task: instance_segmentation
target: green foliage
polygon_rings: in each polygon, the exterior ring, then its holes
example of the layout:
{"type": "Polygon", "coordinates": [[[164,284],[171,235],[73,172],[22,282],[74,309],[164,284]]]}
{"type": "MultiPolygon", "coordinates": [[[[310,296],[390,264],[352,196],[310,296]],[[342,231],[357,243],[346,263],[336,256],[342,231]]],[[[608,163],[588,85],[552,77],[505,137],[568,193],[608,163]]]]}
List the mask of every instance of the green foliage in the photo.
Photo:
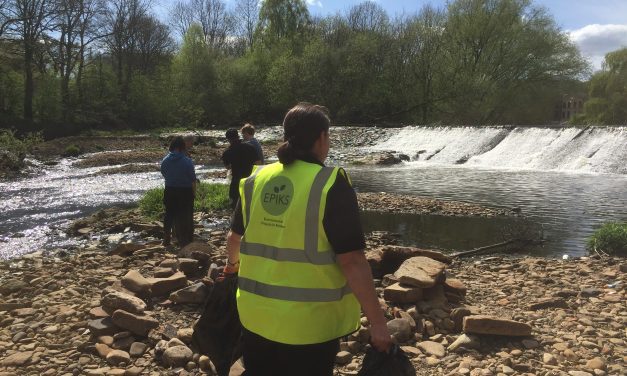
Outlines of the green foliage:
{"type": "Polygon", "coordinates": [[[29,133],[22,137],[18,137],[13,130],[0,129],[0,150],[5,150],[15,155],[19,158],[22,159],[39,143],[43,141],[41,133],[29,133]]]}
{"type": "Polygon", "coordinates": [[[201,183],[198,187],[196,192],[196,196],[194,204],[194,210],[198,212],[209,212],[215,210],[221,210],[228,209],[230,204],[229,191],[228,185],[220,184],[201,183]]]}
{"type": "Polygon", "coordinates": [[[601,251],[611,255],[623,256],[627,256],[627,222],[611,222],[605,224],[590,237],[587,244],[587,248],[592,251],[594,250],[601,251]]]}
{"type": "Polygon", "coordinates": [[[584,105],[584,116],[578,121],[595,124],[608,124],[612,125],[627,124],[627,48],[624,48],[607,54],[603,66],[603,70],[593,75],[589,83],[589,99],[584,105]]]}
{"type": "MultiPolygon", "coordinates": [[[[214,184],[201,182],[197,189],[194,204],[194,212],[208,212],[216,210],[223,210],[229,208],[228,185],[220,184],[214,184]]],[[[144,216],[151,219],[162,219],[165,209],[163,204],[164,188],[154,188],[146,192],[139,202],[139,208],[144,216]]]]}
{"type": "MultiPolygon", "coordinates": [[[[329,106],[334,121],[350,123],[372,123],[385,122],[469,124],[541,124],[553,121],[554,103],[560,101],[569,84],[579,80],[587,71],[587,65],[574,45],[546,11],[529,0],[451,0],[444,8],[424,7],[418,14],[391,19],[377,2],[367,1],[347,9],[344,13],[322,18],[311,17],[304,0],[266,0],[261,3],[254,41],[235,40],[223,46],[212,42],[212,24],[186,24],[180,46],[176,50],[167,46],[167,30],[153,20],[143,26],[152,26],[135,42],[114,43],[118,36],[121,41],[137,30],[98,30],[111,33],[102,47],[91,50],[80,70],[77,65],[69,76],[69,110],[62,103],[61,88],[64,81],[54,63],[58,50],[43,51],[35,71],[34,120],[51,132],[62,127],[74,130],[96,129],[117,130],[130,128],[138,130],[172,127],[195,128],[216,125],[232,125],[246,121],[259,123],[280,121],[287,108],[300,101],[309,101],[329,106]]],[[[594,76],[590,86],[591,99],[586,108],[586,119],[575,119],[582,123],[615,123],[624,121],[627,112],[624,53],[608,54],[605,71],[594,76]]],[[[23,117],[24,95],[23,63],[18,59],[5,60],[3,52],[16,47],[0,44],[0,124],[11,124],[23,117]]]]}
{"type": "Polygon", "coordinates": [[[66,157],[76,157],[80,155],[81,154],[81,150],[79,146],[75,145],[70,145],[66,147],[63,153],[63,156],[66,157]]]}

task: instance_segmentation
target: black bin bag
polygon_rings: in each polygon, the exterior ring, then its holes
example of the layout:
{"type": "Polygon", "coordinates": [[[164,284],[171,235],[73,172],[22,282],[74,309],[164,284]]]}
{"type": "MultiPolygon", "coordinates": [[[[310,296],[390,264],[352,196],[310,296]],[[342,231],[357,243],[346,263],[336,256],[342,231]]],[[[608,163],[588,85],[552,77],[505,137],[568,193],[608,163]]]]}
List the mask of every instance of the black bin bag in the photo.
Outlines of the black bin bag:
{"type": "Polygon", "coordinates": [[[193,344],[201,354],[208,356],[215,366],[219,376],[228,376],[231,365],[240,358],[242,351],[242,343],[241,339],[242,327],[238,314],[236,301],[237,281],[237,275],[227,274],[223,281],[216,282],[205,304],[202,315],[194,327],[193,338],[193,344]]]}
{"type": "Polygon", "coordinates": [[[373,348],[368,349],[364,358],[361,370],[358,372],[358,376],[416,376],[416,372],[410,360],[400,347],[393,345],[389,352],[390,353],[379,352],[373,348]]]}

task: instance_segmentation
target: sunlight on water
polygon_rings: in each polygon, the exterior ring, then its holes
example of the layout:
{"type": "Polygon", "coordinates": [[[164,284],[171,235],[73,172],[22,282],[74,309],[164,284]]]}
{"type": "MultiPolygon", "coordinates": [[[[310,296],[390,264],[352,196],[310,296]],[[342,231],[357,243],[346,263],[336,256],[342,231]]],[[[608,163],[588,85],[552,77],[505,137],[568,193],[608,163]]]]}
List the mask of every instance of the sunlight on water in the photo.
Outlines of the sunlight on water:
{"type": "MultiPolygon", "coordinates": [[[[17,181],[0,182],[0,210],[2,217],[0,224],[0,258],[8,258],[45,248],[60,247],[74,244],[74,240],[67,239],[62,228],[72,220],[90,214],[101,208],[119,205],[128,205],[137,201],[146,190],[163,185],[163,178],[159,172],[113,175],[96,175],[97,172],[112,166],[81,169],[73,168],[71,159],[62,159],[58,165],[49,167],[39,166],[31,177],[17,181]]],[[[211,170],[196,167],[198,173],[206,172],[211,170]]]]}

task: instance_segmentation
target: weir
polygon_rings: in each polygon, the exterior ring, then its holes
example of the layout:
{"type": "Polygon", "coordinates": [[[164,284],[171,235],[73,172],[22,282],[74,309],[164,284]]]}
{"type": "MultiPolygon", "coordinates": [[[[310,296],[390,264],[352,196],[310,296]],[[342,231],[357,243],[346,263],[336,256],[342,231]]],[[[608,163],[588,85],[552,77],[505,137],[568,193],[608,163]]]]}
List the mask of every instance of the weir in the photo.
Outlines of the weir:
{"type": "Polygon", "coordinates": [[[371,151],[391,151],[408,155],[412,163],[421,164],[462,165],[470,167],[524,170],[555,171],[612,174],[627,174],[627,127],[551,128],[529,127],[506,127],[500,126],[478,127],[467,126],[459,127],[434,127],[413,126],[404,128],[386,130],[388,136],[370,148],[371,151]]]}

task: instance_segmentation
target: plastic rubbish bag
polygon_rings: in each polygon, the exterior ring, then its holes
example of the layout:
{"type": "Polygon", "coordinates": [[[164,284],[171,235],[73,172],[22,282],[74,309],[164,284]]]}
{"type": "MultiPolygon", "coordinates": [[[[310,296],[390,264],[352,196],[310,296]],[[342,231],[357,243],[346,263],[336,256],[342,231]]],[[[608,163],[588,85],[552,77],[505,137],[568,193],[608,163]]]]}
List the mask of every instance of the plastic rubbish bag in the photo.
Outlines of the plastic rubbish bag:
{"type": "Polygon", "coordinates": [[[358,376],[416,376],[416,372],[411,362],[407,356],[398,345],[393,345],[389,352],[390,353],[379,352],[373,348],[368,349],[364,358],[361,370],[358,372],[358,376]]]}
{"type": "Polygon", "coordinates": [[[219,376],[227,376],[231,367],[240,357],[242,353],[242,343],[241,338],[242,328],[237,309],[236,297],[237,285],[237,275],[226,274],[224,280],[216,282],[206,302],[201,317],[194,326],[193,343],[200,353],[208,356],[215,366],[219,376]]]}

